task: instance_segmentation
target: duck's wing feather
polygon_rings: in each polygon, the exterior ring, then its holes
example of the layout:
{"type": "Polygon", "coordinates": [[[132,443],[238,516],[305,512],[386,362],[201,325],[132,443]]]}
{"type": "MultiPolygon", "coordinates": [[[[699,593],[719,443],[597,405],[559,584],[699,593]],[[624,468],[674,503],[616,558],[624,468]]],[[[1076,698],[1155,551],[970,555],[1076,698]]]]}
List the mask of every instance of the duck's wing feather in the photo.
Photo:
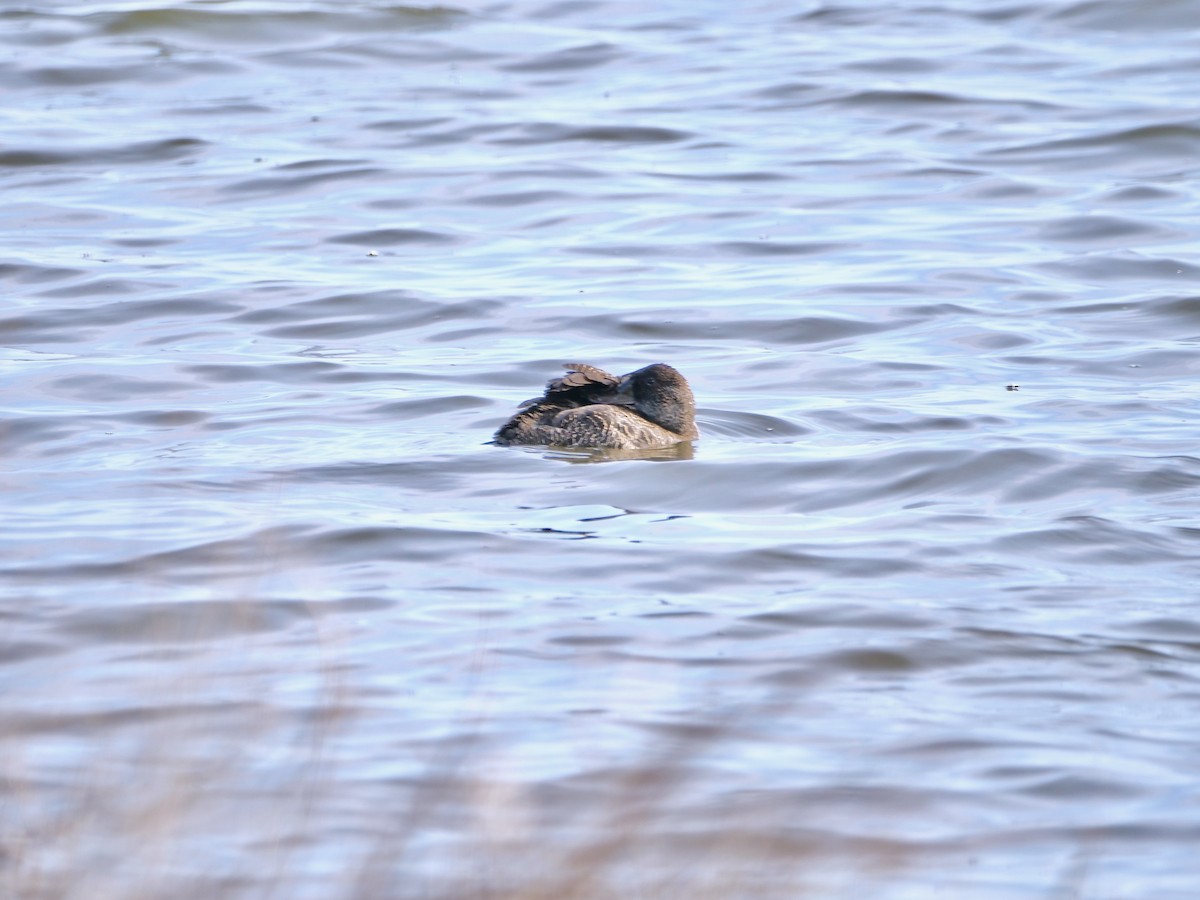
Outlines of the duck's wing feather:
{"type": "Polygon", "coordinates": [[[564,367],[567,371],[566,375],[550,380],[547,385],[547,393],[575,390],[581,388],[601,388],[614,389],[621,383],[619,378],[597,367],[580,363],[564,363],[564,367]]]}
{"type": "Polygon", "coordinates": [[[552,379],[547,384],[544,399],[551,402],[564,404],[568,406],[582,406],[594,404],[613,404],[624,405],[630,402],[627,398],[620,394],[621,378],[591,365],[579,363],[566,363],[563,367],[567,370],[565,375],[552,379]]]}

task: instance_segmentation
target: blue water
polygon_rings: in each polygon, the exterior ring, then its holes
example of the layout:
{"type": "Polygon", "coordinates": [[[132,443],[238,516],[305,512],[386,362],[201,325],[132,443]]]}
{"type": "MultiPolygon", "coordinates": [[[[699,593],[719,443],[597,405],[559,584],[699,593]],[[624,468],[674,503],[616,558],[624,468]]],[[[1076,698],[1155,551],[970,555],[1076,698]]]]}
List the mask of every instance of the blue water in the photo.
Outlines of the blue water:
{"type": "Polygon", "coordinates": [[[1174,2],[676,4],[577,2],[408,7],[385,2],[109,2],[0,5],[0,168],[6,211],[0,315],[4,516],[0,522],[2,880],[15,897],[552,897],[1192,898],[1197,891],[1200,535],[1198,209],[1200,6],[1174,2]],[[622,373],[659,360],[682,370],[697,393],[701,437],[688,460],[615,460],[487,443],[516,405],[575,360],[622,373]]]}

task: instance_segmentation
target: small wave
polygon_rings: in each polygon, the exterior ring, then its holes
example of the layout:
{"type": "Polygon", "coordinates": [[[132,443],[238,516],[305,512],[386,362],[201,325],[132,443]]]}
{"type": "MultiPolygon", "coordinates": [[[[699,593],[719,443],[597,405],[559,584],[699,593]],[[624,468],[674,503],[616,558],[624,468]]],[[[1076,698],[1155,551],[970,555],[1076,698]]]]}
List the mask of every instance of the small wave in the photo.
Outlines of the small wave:
{"type": "Polygon", "coordinates": [[[209,142],[195,138],[171,138],[120,145],[96,146],[72,150],[32,148],[28,149],[8,149],[0,152],[0,167],[17,168],[55,166],[90,166],[153,162],[171,162],[195,156],[209,146],[209,142]]]}

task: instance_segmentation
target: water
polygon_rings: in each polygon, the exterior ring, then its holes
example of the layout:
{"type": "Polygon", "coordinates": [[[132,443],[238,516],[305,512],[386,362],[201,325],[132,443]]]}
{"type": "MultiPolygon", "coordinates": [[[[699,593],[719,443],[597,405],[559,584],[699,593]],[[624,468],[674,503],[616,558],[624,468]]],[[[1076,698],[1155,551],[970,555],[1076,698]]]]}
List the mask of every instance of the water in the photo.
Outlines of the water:
{"type": "Polygon", "coordinates": [[[3,882],[13,897],[1194,897],[1200,836],[1197,397],[1200,8],[1186,0],[754,4],[575,2],[408,7],[391,3],[104,0],[1,5],[5,234],[0,330],[3,409],[3,882]],[[693,382],[703,435],[690,460],[609,460],[488,445],[491,432],[567,360],[623,371],[669,361],[693,382]]]}

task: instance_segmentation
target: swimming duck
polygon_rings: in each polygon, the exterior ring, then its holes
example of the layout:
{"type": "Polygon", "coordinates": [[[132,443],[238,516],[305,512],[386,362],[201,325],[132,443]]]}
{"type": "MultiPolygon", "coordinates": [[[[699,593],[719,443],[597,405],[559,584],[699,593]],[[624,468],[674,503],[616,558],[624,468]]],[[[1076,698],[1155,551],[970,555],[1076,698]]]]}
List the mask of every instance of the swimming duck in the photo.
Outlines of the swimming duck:
{"type": "Polygon", "coordinates": [[[694,397],[688,382],[677,370],[667,364],[657,363],[619,377],[588,364],[564,364],[568,374],[549,381],[544,396],[529,401],[495,433],[495,443],[638,450],[663,448],[697,438],[694,397]]]}

